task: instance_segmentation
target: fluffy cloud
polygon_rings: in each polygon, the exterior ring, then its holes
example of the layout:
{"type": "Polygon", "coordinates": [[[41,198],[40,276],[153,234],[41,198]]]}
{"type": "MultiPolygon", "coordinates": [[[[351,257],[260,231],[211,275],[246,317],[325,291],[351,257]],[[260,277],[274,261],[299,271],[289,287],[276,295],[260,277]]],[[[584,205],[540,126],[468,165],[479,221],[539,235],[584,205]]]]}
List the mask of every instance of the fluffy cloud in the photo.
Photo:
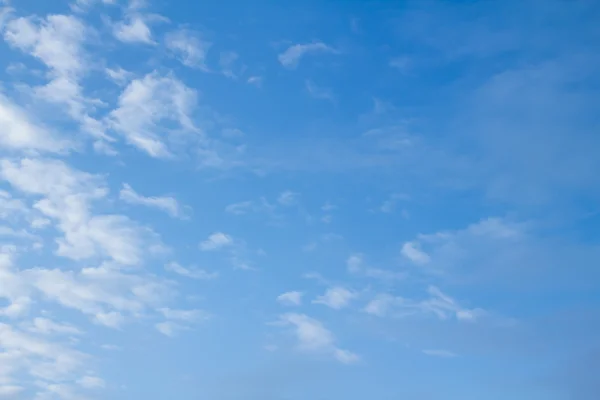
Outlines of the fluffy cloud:
{"type": "MultiPolygon", "coordinates": [[[[6,324],[0,323],[0,346],[4,349],[5,353],[0,353],[4,357],[11,357],[11,355],[19,355],[12,360],[13,372],[22,371],[37,379],[53,382],[59,382],[63,380],[71,380],[75,378],[79,369],[83,364],[87,356],[82,353],[67,347],[51,342],[46,341],[18,330],[6,324]]],[[[0,368],[0,378],[3,372],[0,368]]],[[[10,379],[10,375],[6,378],[10,379]]]]}
{"type": "Polygon", "coordinates": [[[51,152],[62,152],[70,148],[70,144],[65,140],[58,138],[47,129],[38,125],[31,121],[26,113],[16,105],[0,94],[0,148],[28,151],[51,152]]]}
{"type": "Polygon", "coordinates": [[[161,76],[157,73],[151,73],[142,78],[134,80],[125,88],[118,101],[118,107],[110,113],[108,120],[112,129],[123,136],[129,144],[145,152],[152,157],[168,157],[172,155],[170,148],[169,141],[173,141],[182,134],[194,134],[197,141],[202,138],[201,132],[195,128],[190,114],[196,103],[196,93],[177,79],[171,76],[161,76]],[[178,125],[178,129],[168,128],[173,122],[178,125]]]}
{"type": "Polygon", "coordinates": [[[116,38],[121,41],[127,43],[138,43],[150,45],[154,45],[155,43],[152,37],[152,33],[150,27],[149,27],[145,18],[138,14],[132,14],[127,16],[125,20],[118,22],[113,25],[113,32],[116,38]]]}
{"type": "Polygon", "coordinates": [[[102,198],[108,193],[101,177],[82,172],[71,168],[61,161],[44,159],[23,159],[19,161],[0,160],[0,176],[17,189],[31,195],[42,196],[35,204],[35,208],[49,218],[55,220],[63,236],[57,239],[57,254],[77,260],[87,259],[98,256],[107,256],[120,263],[128,265],[138,264],[141,260],[143,252],[141,246],[145,241],[144,236],[150,238],[153,234],[139,227],[125,216],[117,215],[92,215],[92,202],[102,198]]]}
{"type": "Polygon", "coordinates": [[[34,88],[34,93],[40,98],[51,103],[66,107],[67,113],[80,124],[82,130],[96,139],[99,148],[107,141],[113,140],[105,134],[105,129],[102,122],[90,116],[94,109],[101,102],[85,97],[80,82],[81,78],[87,73],[88,65],[87,57],[83,46],[89,35],[88,29],[77,17],[65,15],[51,15],[41,21],[34,18],[19,18],[9,21],[6,28],[5,39],[12,46],[18,48],[43,62],[47,66],[49,83],[34,88]]]}

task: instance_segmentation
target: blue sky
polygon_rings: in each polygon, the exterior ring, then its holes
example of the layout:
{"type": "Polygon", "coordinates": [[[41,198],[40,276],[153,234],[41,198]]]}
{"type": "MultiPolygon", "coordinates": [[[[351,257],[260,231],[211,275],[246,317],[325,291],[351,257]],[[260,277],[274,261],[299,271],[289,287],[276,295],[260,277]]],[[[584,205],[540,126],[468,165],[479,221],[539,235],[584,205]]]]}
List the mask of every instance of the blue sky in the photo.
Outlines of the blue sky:
{"type": "Polygon", "coordinates": [[[598,396],[600,305],[600,102],[599,5],[594,1],[314,1],[292,2],[122,0],[0,1],[0,399],[198,399],[215,400],[444,399],[591,400],[598,396]]]}

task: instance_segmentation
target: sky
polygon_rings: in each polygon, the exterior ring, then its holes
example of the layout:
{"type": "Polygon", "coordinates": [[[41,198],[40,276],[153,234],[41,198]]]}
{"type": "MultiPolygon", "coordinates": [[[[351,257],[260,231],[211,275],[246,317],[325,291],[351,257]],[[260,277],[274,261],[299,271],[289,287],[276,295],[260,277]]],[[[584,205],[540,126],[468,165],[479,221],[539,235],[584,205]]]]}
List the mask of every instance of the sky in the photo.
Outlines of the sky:
{"type": "Polygon", "coordinates": [[[332,1],[0,0],[0,399],[25,400],[179,399],[184,400],[447,400],[596,400],[600,389],[600,57],[600,3],[594,0],[422,1],[332,1]]]}

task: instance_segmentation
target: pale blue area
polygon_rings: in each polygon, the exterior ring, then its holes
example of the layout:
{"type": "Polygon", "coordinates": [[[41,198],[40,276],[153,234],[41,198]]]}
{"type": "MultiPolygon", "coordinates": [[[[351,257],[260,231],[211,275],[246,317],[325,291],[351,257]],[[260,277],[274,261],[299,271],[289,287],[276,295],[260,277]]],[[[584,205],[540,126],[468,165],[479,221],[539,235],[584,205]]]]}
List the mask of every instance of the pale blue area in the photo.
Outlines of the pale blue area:
{"type": "MultiPolygon", "coordinates": [[[[89,45],[109,68],[119,66],[141,75],[156,70],[169,71],[199,93],[198,105],[224,117],[223,127],[212,124],[198,112],[197,123],[215,137],[224,126],[243,130],[244,166],[218,170],[200,167],[196,159],[158,160],[120,142],[114,158],[92,153],[91,147],[65,158],[73,167],[106,176],[115,202],[99,205],[99,210],[121,213],[154,229],[173,252],[146,264],[147,270],[180,283],[174,308],[202,308],[214,318],[172,339],[139,322],[117,331],[94,325],[78,312],[53,307],[54,313],[88,329],[80,348],[95,356],[95,366],[108,385],[97,399],[318,400],[400,399],[431,400],[455,399],[592,400],[600,397],[599,330],[600,326],[600,109],[599,3],[594,1],[414,2],[305,1],[301,2],[245,1],[156,1],[148,9],[171,20],[151,25],[156,40],[179,25],[197,30],[212,44],[206,62],[214,74],[184,67],[160,44],[154,47],[101,42],[89,45]],[[460,231],[490,217],[527,225],[525,238],[482,242],[468,236],[455,259],[434,260],[444,273],[429,274],[426,267],[411,264],[399,254],[402,244],[422,234],[460,231]],[[466,307],[487,309],[494,316],[472,324],[426,316],[411,318],[378,318],[361,311],[378,292],[422,300],[429,285],[435,285],[466,307]],[[285,311],[305,313],[321,321],[336,337],[338,345],[361,356],[357,365],[343,365],[331,357],[294,350],[294,338],[272,323],[285,311]],[[189,219],[176,219],[155,210],[119,202],[116,195],[124,182],[143,195],[172,195],[191,209],[189,219]],[[201,253],[197,244],[218,230],[245,241],[244,257],[257,271],[235,270],[224,253],[201,253]],[[306,54],[295,69],[284,68],[276,57],[292,44],[322,42],[338,50],[339,54],[306,54]],[[386,281],[348,274],[346,259],[360,252],[369,266],[408,274],[404,280],[386,281]],[[348,308],[339,311],[311,302],[331,285],[342,285],[361,293],[348,308]],[[171,260],[220,272],[218,280],[187,280],[164,271],[163,264],[171,260]],[[272,214],[260,210],[239,216],[224,211],[229,204],[264,199],[276,207],[272,214]],[[239,78],[231,79],[219,72],[219,51],[236,51],[239,78]],[[303,306],[287,309],[276,302],[277,295],[293,290],[305,291],[303,306]],[[328,90],[334,99],[318,99],[307,93],[306,80],[328,90]],[[395,149],[389,141],[399,125],[412,144],[395,149]],[[288,189],[298,194],[298,205],[276,205],[278,196],[288,189]],[[457,357],[425,356],[426,349],[448,350],[457,357]],[[263,78],[260,88],[245,82],[251,75],[263,78]],[[384,142],[364,133],[381,128],[384,142]],[[302,277],[317,271],[328,283],[302,277]],[[404,68],[389,65],[395,58],[406,59],[404,68]],[[119,345],[120,351],[101,350],[101,344],[119,345]],[[384,213],[380,207],[391,198],[394,205],[384,213]],[[268,344],[277,344],[278,351],[265,351],[268,344]],[[337,208],[327,211],[320,208],[328,202],[337,208]],[[320,220],[330,214],[330,224],[320,220]]],[[[11,61],[42,69],[39,61],[0,44],[2,90],[19,100],[18,83],[41,84],[43,79],[8,74],[4,69],[11,61]]],[[[98,68],[86,77],[86,93],[112,101],[121,89],[108,81],[98,68]]],[[[17,15],[70,12],[65,2],[18,1],[17,15]]],[[[98,5],[80,16],[106,35],[101,15],[119,18],[120,8],[98,5]]],[[[53,257],[50,246],[41,255],[24,255],[24,264],[73,263],[53,257]]],[[[65,119],[50,123],[76,135],[77,124],[65,119]]],[[[49,108],[37,115],[43,120],[58,119],[49,108]]]]}

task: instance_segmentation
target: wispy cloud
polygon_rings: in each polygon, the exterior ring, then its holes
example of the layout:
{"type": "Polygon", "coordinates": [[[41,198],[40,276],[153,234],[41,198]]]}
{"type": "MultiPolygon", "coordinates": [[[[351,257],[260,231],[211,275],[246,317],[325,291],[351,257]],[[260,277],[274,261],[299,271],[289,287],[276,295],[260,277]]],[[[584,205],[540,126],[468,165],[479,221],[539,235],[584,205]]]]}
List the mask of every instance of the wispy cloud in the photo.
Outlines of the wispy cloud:
{"type": "Polygon", "coordinates": [[[164,211],[173,217],[182,218],[184,214],[181,207],[175,198],[166,196],[156,196],[148,197],[138,194],[129,184],[124,184],[119,194],[120,199],[128,203],[154,208],[164,211]]]}
{"type": "Polygon", "coordinates": [[[180,28],[179,30],[168,33],[165,38],[165,42],[168,49],[185,65],[193,68],[197,68],[201,70],[208,71],[206,62],[207,53],[213,44],[201,38],[200,33],[180,28]]]}
{"type": "Polygon", "coordinates": [[[298,343],[298,349],[306,352],[321,353],[328,354],[343,364],[352,364],[359,361],[359,356],[347,350],[339,348],[335,345],[335,336],[317,320],[303,314],[290,313],[281,315],[279,321],[280,325],[293,327],[298,343]]]}
{"type": "Polygon", "coordinates": [[[327,100],[333,103],[337,101],[331,89],[320,86],[316,84],[310,80],[306,80],[305,85],[306,89],[310,96],[314,98],[323,100],[327,100]]]}
{"type": "Polygon", "coordinates": [[[339,310],[348,306],[352,299],[354,299],[357,295],[353,292],[343,287],[337,287],[328,288],[323,295],[317,297],[312,303],[318,304],[322,304],[333,309],[339,310]]]}
{"type": "Polygon", "coordinates": [[[206,280],[214,279],[218,277],[218,272],[208,272],[202,269],[194,268],[186,268],[175,262],[172,262],[165,265],[165,269],[172,272],[185,277],[193,279],[206,280]]]}
{"type": "Polygon", "coordinates": [[[211,234],[208,238],[200,243],[200,249],[203,251],[212,251],[221,249],[234,245],[234,240],[230,235],[220,232],[216,232],[211,234]]]}
{"type": "Polygon", "coordinates": [[[287,292],[282,294],[277,297],[277,300],[280,304],[288,306],[298,306],[302,304],[302,301],[303,293],[298,291],[290,291],[292,292],[287,292]]]}
{"type": "Polygon", "coordinates": [[[487,313],[483,310],[478,308],[472,309],[465,308],[459,305],[457,301],[445,294],[435,286],[429,286],[427,290],[430,297],[427,299],[417,301],[387,294],[379,295],[368,303],[364,310],[367,313],[380,317],[391,316],[396,317],[423,316],[432,315],[442,320],[453,318],[460,321],[467,322],[473,322],[487,313]]]}
{"type": "Polygon", "coordinates": [[[296,44],[289,47],[282,53],[278,57],[279,61],[284,67],[292,69],[297,67],[302,58],[308,55],[312,55],[321,53],[338,54],[340,51],[321,42],[312,42],[314,43],[300,44],[296,44]]]}

